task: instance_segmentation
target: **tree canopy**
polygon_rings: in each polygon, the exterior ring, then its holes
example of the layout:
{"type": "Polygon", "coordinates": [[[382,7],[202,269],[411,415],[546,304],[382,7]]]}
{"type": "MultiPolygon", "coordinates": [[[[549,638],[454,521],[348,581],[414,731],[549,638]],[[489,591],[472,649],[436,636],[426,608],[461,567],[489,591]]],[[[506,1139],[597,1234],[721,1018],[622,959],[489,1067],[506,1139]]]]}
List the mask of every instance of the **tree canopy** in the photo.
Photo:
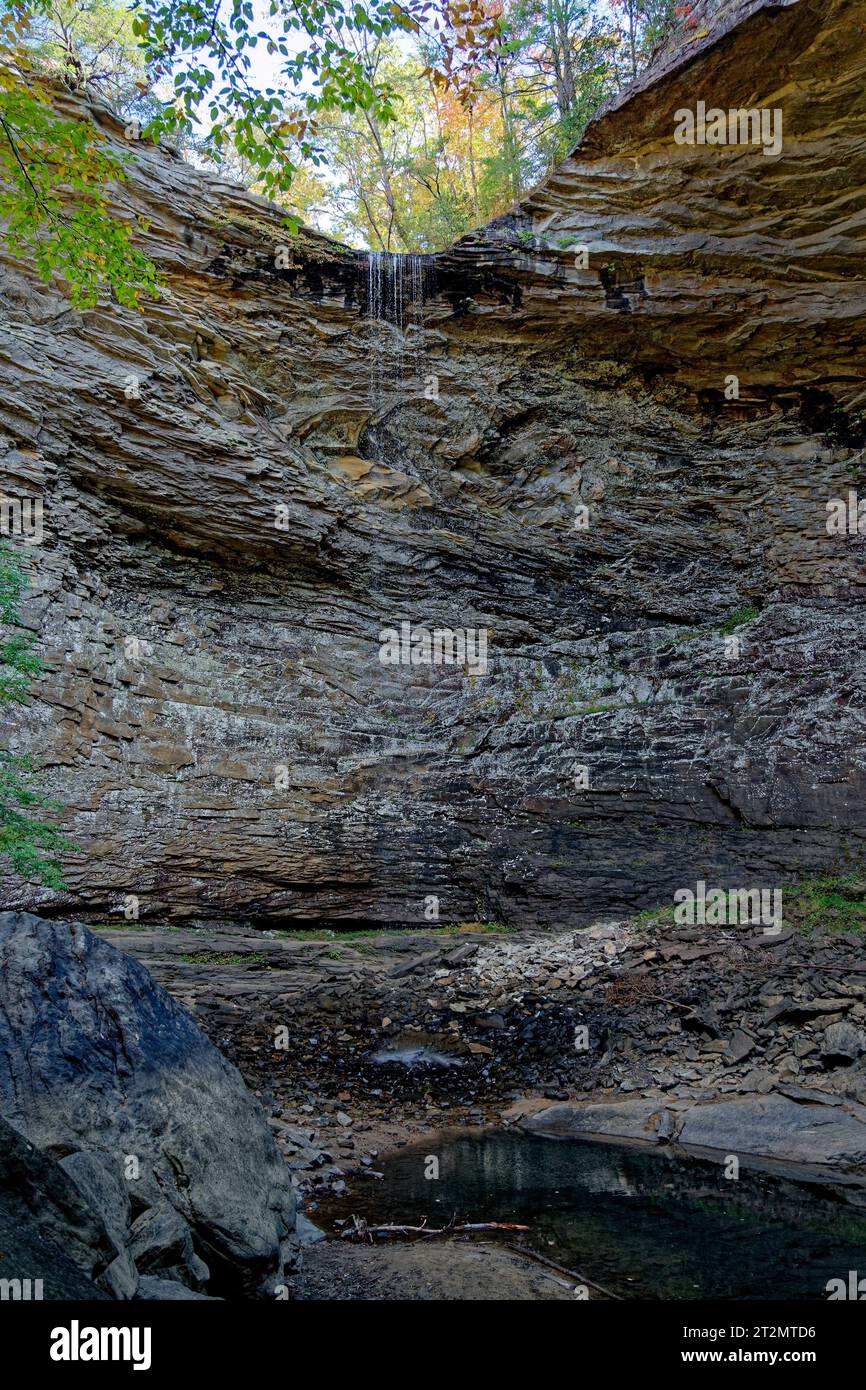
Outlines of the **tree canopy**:
{"type": "Polygon", "coordinates": [[[119,302],[132,307],[157,291],[156,271],[136,242],[140,227],[112,212],[112,188],[128,177],[137,139],[120,155],[92,120],[64,118],[56,100],[58,84],[103,99],[120,112],[134,138],[174,141],[191,160],[216,165],[325,230],[377,249],[434,251],[506,208],[573,146],[600,103],[634,78],[673,29],[691,24],[690,5],[661,0],[254,0],[2,0],[0,82],[0,213],[13,254],[32,257],[44,280],[58,275],[73,303],[91,306],[105,288],[119,302]]]}

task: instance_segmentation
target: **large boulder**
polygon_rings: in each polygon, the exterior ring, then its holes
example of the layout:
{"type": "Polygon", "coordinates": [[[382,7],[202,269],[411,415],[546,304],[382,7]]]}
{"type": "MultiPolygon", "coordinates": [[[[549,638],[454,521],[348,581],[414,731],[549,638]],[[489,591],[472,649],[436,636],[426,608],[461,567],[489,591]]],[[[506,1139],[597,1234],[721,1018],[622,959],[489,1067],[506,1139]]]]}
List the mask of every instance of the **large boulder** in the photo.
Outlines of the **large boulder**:
{"type": "Polygon", "coordinates": [[[174,1257],[166,1265],[186,1267],[197,1285],[209,1274],[209,1295],[268,1294],[283,1282],[294,1255],[295,1202],[289,1174],[259,1106],[236,1070],[201,1032],[189,1014],[156,983],[144,967],[77,923],[49,922],[28,913],[0,913],[0,1114],[38,1149],[61,1161],[116,1242],[127,1240],[126,1254],[147,1244],[143,1232],[167,1227],[166,1207],[178,1214],[173,1224],[174,1257]],[[127,1185],[128,1201],[118,1186],[119,1174],[127,1185]],[[144,1222],[140,1218],[151,1208],[160,1214],[144,1222]],[[133,1236],[123,1232],[133,1222],[133,1236]]]}
{"type": "Polygon", "coordinates": [[[119,1254],[97,1214],[92,1210],[73,1181],[58,1164],[0,1119],[0,1300],[82,1300],[105,1299],[109,1296],[100,1285],[119,1254]]]}

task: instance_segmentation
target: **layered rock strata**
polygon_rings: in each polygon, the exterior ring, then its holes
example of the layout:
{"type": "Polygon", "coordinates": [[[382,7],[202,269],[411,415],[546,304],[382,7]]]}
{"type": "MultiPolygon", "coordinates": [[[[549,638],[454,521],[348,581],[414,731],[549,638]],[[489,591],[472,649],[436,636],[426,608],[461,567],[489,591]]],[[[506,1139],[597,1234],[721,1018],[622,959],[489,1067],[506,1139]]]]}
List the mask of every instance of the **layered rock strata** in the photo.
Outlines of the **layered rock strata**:
{"type": "MultiPolygon", "coordinates": [[[[863,540],[855,526],[864,432],[863,131],[863,5],[852,0],[731,5],[592,123],[582,144],[519,208],[439,256],[383,269],[404,284],[388,301],[366,257],[310,232],[290,237],[277,210],[154,149],[142,147],[118,206],[143,215],[165,290],[141,315],[107,303],[81,313],[8,258],[0,270],[0,483],[7,494],[44,501],[45,543],[19,546],[34,570],[27,615],[49,667],[11,747],[38,750],[79,851],[67,860],[68,895],[6,881],[4,901],[53,913],[273,921],[483,919],[559,925],[666,900],[681,885],[774,886],[863,851],[863,540]],[[782,111],[783,147],[675,143],[678,111],[706,107],[782,111]],[[487,631],[487,665],[383,664],[382,633],[419,630],[487,631]],[[828,503],[854,496],[854,532],[828,533],[828,503]]],[[[123,146],[119,124],[94,110],[106,137],[123,146]]]]}

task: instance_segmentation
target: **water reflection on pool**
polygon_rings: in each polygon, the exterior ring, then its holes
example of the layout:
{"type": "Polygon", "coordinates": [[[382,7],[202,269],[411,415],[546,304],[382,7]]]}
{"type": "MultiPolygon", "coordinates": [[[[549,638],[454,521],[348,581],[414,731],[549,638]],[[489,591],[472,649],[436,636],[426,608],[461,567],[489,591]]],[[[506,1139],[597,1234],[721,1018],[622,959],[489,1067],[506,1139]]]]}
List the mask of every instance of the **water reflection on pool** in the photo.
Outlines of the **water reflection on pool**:
{"type": "Polygon", "coordinates": [[[309,1213],[317,1223],[335,1231],[334,1221],[353,1212],[374,1224],[393,1222],[439,1226],[453,1217],[458,1221],[522,1221],[532,1229],[519,1238],[543,1254],[628,1298],[827,1299],[826,1283],[856,1269],[866,1276],[866,1207],[855,1207],[827,1188],[741,1168],[739,1180],[724,1178],[724,1163],[680,1157],[665,1148],[650,1150],[587,1142],[557,1142],[509,1131],[480,1134],[451,1134],[398,1152],[380,1164],[384,1180],[354,1183],[347,1198],[321,1205],[309,1213]],[[434,1168],[429,1159],[438,1159],[439,1179],[424,1176],[434,1168]]]}

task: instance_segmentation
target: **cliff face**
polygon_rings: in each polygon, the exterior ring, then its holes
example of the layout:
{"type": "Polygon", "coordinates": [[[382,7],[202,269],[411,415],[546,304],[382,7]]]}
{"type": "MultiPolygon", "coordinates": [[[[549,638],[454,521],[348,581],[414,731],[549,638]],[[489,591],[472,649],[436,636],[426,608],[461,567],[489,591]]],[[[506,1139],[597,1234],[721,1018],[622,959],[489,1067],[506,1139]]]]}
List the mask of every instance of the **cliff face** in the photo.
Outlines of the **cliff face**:
{"type": "MultiPolygon", "coordinates": [[[[30,547],[35,583],[27,613],[51,667],[12,746],[37,748],[81,852],[68,862],[69,897],[6,883],[6,904],[111,914],[135,894],[143,916],[420,920],[435,895],[441,917],[556,923],[663,901],[698,878],[742,886],[774,885],[862,848],[865,799],[862,536],[827,533],[827,502],[862,487],[864,288],[863,4],[850,0],[739,4],[595,121],[580,147],[523,205],[438,258],[381,265],[308,232],[294,239],[262,200],[192,171],[165,151],[143,150],[121,203],[146,214],[166,293],[140,316],[108,304],[80,314],[11,261],[2,262],[2,474],[6,493],[44,498],[46,543],[30,547]],[[785,137],[778,157],[750,145],[676,144],[676,112],[706,106],[781,110],[785,137]],[[380,662],[381,632],[412,627],[488,630],[488,671],[380,662]]],[[[108,135],[123,142],[115,121],[96,111],[108,135]]]]}

